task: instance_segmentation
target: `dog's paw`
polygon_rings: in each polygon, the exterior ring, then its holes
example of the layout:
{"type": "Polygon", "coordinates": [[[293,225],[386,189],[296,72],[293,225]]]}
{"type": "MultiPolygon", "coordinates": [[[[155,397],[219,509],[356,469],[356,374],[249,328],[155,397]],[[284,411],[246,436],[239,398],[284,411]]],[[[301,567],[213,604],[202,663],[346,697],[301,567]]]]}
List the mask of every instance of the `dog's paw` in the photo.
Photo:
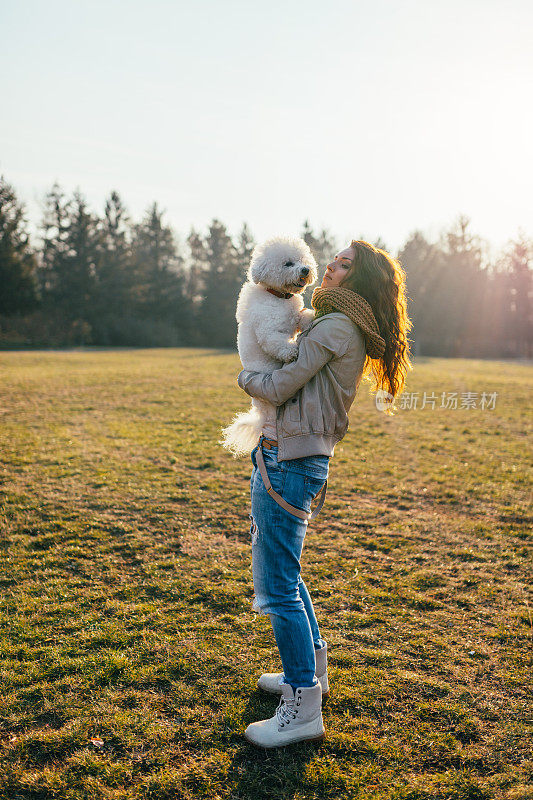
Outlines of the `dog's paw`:
{"type": "Polygon", "coordinates": [[[313,309],[308,309],[304,308],[300,313],[298,319],[298,324],[297,326],[299,331],[302,332],[306,331],[308,327],[312,324],[315,318],[315,313],[313,309]]]}
{"type": "Polygon", "coordinates": [[[313,319],[309,319],[307,320],[303,320],[305,321],[299,323],[297,330],[302,333],[307,331],[307,330],[311,325],[313,321],[313,319]]]}
{"type": "Polygon", "coordinates": [[[279,349],[278,354],[277,353],[279,359],[286,363],[292,362],[297,359],[299,350],[298,345],[291,343],[279,349]]]}

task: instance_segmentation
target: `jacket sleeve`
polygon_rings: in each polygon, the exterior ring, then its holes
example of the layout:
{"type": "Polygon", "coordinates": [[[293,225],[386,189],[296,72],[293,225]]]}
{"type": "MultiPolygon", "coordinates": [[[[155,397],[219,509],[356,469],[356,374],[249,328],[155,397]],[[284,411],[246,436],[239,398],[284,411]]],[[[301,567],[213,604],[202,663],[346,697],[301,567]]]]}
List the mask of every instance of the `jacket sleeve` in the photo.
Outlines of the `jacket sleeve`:
{"type": "Polygon", "coordinates": [[[302,338],[299,345],[299,352],[297,360],[287,364],[271,373],[252,372],[244,370],[238,375],[238,385],[251,396],[263,399],[277,406],[283,404],[290,398],[320,370],[328,361],[345,353],[351,338],[345,336],[333,335],[328,324],[324,322],[313,327],[308,335],[302,338]]]}

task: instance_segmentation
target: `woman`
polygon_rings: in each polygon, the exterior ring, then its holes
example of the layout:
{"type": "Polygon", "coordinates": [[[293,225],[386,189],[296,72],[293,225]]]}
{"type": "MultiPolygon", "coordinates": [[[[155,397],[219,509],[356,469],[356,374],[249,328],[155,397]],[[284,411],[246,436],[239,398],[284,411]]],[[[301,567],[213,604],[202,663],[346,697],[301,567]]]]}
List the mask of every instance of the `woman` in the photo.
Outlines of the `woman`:
{"type": "MultiPolygon", "coordinates": [[[[385,390],[391,403],[404,387],[406,370],[411,368],[406,334],[411,327],[405,304],[405,274],[397,260],[367,242],[355,240],[329,263],[320,287],[314,290],[311,303],[316,312],[313,323],[299,338],[298,359],[271,373],[240,372],[238,385],[251,396],[267,400],[276,407],[276,419],[267,422],[258,444],[252,452],[251,507],[252,569],[255,595],[253,608],[270,617],[284,672],[264,673],[258,681],[259,687],[282,696],[274,717],[250,724],[244,734],[250,743],[269,748],[325,736],[321,708],[322,695],[329,693],[327,674],[327,643],[321,638],[311,599],[300,573],[300,561],[307,522],[281,507],[266,490],[255,457],[260,446],[272,488],[290,505],[309,513],[312,501],[326,481],[335,444],[342,439],[348,429],[348,414],[361,379],[372,372],[375,390],[385,390]]],[[[394,413],[393,404],[388,404],[387,413],[394,413]]]]}

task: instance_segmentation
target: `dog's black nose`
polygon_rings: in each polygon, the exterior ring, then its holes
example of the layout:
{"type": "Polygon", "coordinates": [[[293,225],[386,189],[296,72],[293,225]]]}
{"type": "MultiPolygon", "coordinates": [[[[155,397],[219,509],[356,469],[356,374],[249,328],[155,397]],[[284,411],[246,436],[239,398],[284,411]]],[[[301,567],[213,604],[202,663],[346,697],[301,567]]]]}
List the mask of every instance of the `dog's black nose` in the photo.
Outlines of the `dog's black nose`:
{"type": "Polygon", "coordinates": [[[305,267],[304,266],[301,270],[301,275],[303,276],[307,276],[309,273],[309,268],[305,267]]]}

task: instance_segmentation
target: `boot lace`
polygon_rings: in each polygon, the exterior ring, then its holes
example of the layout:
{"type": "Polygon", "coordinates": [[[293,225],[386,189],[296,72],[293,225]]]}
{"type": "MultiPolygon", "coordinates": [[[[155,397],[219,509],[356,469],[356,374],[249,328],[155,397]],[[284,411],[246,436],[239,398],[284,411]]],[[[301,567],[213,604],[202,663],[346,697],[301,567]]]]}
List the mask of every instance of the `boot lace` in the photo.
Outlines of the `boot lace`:
{"type": "Polygon", "coordinates": [[[299,699],[297,700],[291,699],[287,700],[283,697],[282,697],[276,711],[277,718],[279,727],[283,727],[296,718],[298,708],[300,704],[299,699]]]}

